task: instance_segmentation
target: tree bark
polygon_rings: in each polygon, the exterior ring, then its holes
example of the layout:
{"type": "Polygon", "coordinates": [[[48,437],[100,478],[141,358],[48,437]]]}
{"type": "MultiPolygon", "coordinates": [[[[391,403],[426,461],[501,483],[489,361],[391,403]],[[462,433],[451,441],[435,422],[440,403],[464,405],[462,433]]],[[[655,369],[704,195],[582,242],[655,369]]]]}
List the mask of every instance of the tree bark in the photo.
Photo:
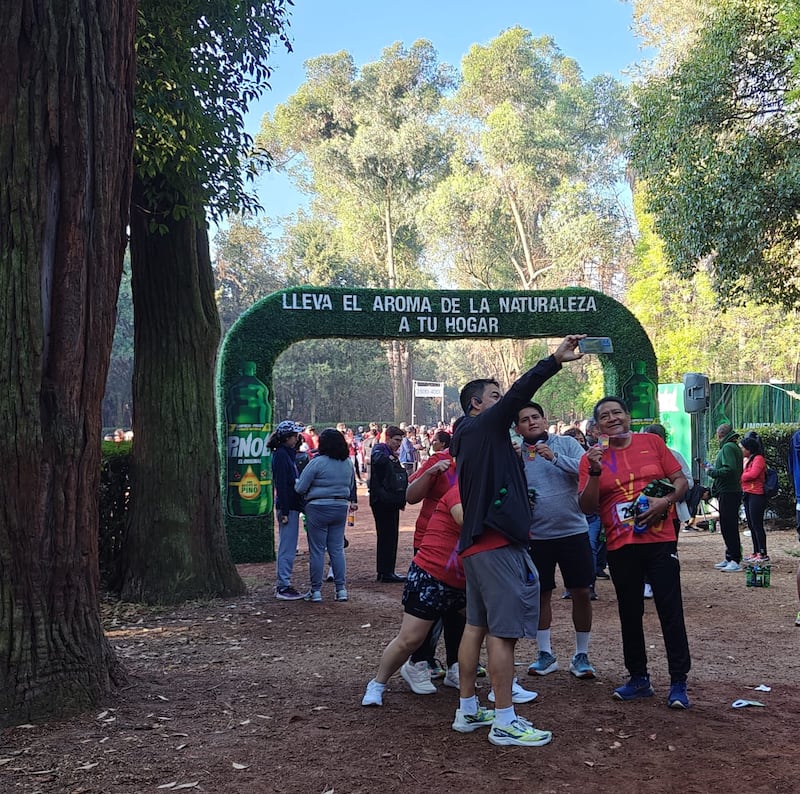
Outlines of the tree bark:
{"type": "Polygon", "coordinates": [[[123,557],[122,594],[124,599],[154,603],[174,603],[193,598],[240,595],[246,590],[230,558],[222,518],[219,463],[216,433],[214,378],[220,327],[205,223],[188,217],[177,221],[166,213],[159,222],[166,226],[165,232],[149,230],[150,214],[142,210],[142,184],[135,180],[131,219],[132,286],[134,309],[134,404],[131,507],[123,557]]]}
{"type": "Polygon", "coordinates": [[[29,0],[4,3],[0,36],[0,321],[5,332],[0,343],[0,726],[70,715],[97,705],[124,676],[103,633],[98,604],[98,502],[101,407],[114,329],[116,300],[124,255],[132,173],[135,0],[29,0]]]}

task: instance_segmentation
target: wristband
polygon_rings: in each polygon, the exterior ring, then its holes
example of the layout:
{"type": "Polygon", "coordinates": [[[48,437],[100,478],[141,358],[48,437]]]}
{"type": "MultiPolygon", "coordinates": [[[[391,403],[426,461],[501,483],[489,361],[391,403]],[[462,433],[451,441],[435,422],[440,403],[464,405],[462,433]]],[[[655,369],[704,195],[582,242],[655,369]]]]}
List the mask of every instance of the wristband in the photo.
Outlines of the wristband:
{"type": "Polygon", "coordinates": [[[590,477],[597,477],[601,476],[602,471],[601,469],[596,471],[589,469],[589,473],[588,471],[590,477]]]}

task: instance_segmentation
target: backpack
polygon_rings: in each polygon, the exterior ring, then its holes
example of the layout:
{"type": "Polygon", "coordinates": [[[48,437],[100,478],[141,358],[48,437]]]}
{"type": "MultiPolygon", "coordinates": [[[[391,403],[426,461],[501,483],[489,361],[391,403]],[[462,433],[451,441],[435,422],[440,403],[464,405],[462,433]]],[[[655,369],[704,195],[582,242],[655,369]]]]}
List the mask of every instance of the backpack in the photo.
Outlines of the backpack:
{"type": "Polygon", "coordinates": [[[778,475],[775,468],[766,468],[764,486],[764,495],[768,498],[773,498],[779,494],[779,488],[778,475]]]}

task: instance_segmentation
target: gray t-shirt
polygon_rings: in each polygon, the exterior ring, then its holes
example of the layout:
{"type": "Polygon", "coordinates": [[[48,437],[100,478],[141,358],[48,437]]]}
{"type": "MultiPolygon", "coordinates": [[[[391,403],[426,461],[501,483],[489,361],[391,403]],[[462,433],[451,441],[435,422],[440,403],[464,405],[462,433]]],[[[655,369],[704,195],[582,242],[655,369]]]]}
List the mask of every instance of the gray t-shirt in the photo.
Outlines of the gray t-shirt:
{"type": "Polygon", "coordinates": [[[536,490],[536,499],[532,515],[530,538],[536,540],[548,540],[588,532],[587,520],[578,503],[578,466],[584,451],[579,442],[572,437],[549,434],[544,443],[558,456],[554,462],[533,453],[533,446],[522,443],[522,457],[528,487],[536,490]]]}

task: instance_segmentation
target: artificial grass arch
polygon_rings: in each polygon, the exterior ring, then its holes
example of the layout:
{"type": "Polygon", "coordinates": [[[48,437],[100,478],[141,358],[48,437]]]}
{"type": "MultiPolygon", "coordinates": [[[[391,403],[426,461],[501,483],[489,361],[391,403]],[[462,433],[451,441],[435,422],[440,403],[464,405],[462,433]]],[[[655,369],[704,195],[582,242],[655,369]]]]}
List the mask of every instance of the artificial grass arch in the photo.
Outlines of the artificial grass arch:
{"type": "MultiPolygon", "coordinates": [[[[222,475],[222,499],[226,505],[227,428],[225,414],[226,396],[244,361],[255,361],[257,374],[272,395],[272,370],[277,357],[295,342],[315,338],[391,339],[395,338],[462,339],[561,337],[573,333],[611,337],[615,353],[598,356],[603,369],[606,394],[618,394],[637,362],[644,362],[644,372],[654,383],[658,382],[656,359],[651,342],[635,316],[619,302],[601,292],[576,288],[548,291],[393,290],[350,288],[296,287],[270,294],[247,310],[230,329],[223,342],[217,368],[217,403],[222,475]]],[[[263,516],[243,517],[225,513],[226,532],[235,563],[274,560],[274,536],[273,513],[270,507],[263,516]]]]}

